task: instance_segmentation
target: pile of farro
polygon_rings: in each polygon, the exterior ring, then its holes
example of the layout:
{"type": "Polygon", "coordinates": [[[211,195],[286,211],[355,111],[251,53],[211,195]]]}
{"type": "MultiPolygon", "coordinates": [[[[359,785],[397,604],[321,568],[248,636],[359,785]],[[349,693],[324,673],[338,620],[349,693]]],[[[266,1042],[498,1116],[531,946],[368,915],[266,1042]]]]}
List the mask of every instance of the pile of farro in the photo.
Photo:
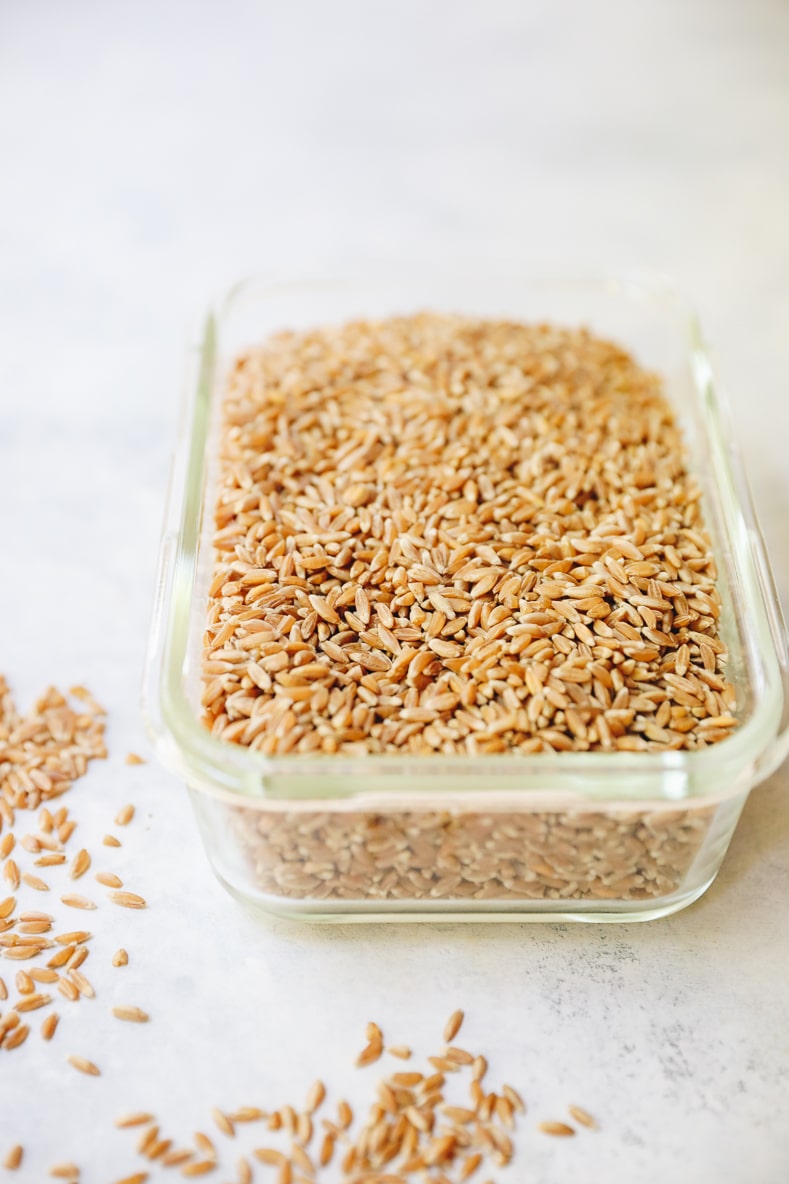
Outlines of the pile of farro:
{"type": "MultiPolygon", "coordinates": [[[[7,896],[0,900],[0,1052],[19,1048],[28,1037],[34,1015],[44,1014],[39,1031],[44,1041],[53,1039],[60,1017],[54,1009],[55,1000],[72,1003],[95,998],[95,990],[82,967],[90,955],[92,932],[81,924],[75,928],[75,910],[82,920],[99,906],[95,897],[75,889],[89,871],[112,905],[142,909],[146,903],[140,895],[126,890],[120,877],[109,869],[95,870],[96,857],[82,846],[69,858],[69,846],[79,823],[60,798],[86,772],[89,760],[106,757],[104,710],[84,687],[74,687],[69,694],[81,704],[79,711],[55,688],[50,688],[26,717],[19,713],[4,678],[0,675],[0,860],[7,896]]],[[[148,1016],[136,1006],[113,1008],[117,1019],[143,1021],[148,1016]]],[[[77,1070],[96,1075],[99,1068],[82,1056],[70,1053],[67,1058],[77,1070]]],[[[135,812],[130,803],[120,809],[114,821],[118,827],[127,826],[135,812]]],[[[121,840],[112,832],[107,833],[102,844],[109,849],[121,847],[121,840]]],[[[115,967],[127,964],[128,954],[121,948],[111,957],[115,967]]]]}
{"type": "Polygon", "coordinates": [[[735,724],[733,687],[726,680],[715,565],[700,513],[698,488],[686,468],[681,434],[656,376],[646,372],[622,349],[585,331],[426,314],[277,335],[237,360],[225,395],[214,538],[216,557],[205,632],[203,706],[205,722],[217,736],[268,753],[531,753],[572,750],[662,750],[696,748],[727,738],[735,724]]]}

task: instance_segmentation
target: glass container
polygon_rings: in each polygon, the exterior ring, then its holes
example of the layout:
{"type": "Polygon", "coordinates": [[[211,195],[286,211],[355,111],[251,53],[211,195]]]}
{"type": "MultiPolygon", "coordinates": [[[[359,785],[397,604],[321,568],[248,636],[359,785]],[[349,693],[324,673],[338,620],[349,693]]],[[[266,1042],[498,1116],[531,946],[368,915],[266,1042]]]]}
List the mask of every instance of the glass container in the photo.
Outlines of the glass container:
{"type": "Polygon", "coordinates": [[[439,274],[414,266],[373,276],[276,284],[246,281],[210,310],[189,353],[186,393],[166,513],[143,699],[146,721],[159,757],[189,788],[210,864],[227,889],[251,904],[290,917],[327,921],[464,920],[635,921],[665,916],[687,905],[704,893],[719,869],[748,793],[780,763],[787,750],[787,639],[762,539],[733,438],[696,321],[662,278],[635,276],[573,280],[452,268],[439,274]],[[729,675],[736,688],[739,725],[728,739],[695,751],[506,753],[487,756],[313,755],[270,756],[214,737],[200,721],[201,657],[213,556],[211,541],[220,409],[228,369],[236,356],[274,331],[426,310],[585,327],[624,346],[641,364],[659,373],[684,435],[690,468],[701,486],[703,514],[718,566],[722,637],[729,650],[729,675]]]}

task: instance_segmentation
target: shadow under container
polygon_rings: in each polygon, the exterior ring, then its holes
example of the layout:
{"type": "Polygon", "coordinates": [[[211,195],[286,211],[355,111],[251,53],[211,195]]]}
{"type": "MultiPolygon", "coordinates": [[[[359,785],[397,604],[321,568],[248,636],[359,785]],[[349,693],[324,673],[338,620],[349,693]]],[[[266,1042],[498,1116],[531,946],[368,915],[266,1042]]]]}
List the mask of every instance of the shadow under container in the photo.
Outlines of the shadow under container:
{"type": "Polygon", "coordinates": [[[785,632],[760,532],[696,324],[663,280],[634,277],[574,282],[456,272],[438,275],[411,270],[370,280],[271,285],[253,281],[240,286],[207,318],[201,338],[191,350],[185,409],[172,475],[146,676],[145,717],[161,761],[186,780],[213,871],[233,894],[272,913],[312,920],[527,920],[636,921],[668,915],[700,897],[717,873],[749,791],[779,764],[786,752],[789,673],[785,632]],[[660,375],[685,439],[688,465],[701,487],[703,512],[718,567],[722,638],[729,650],[728,676],[736,687],[738,727],[729,738],[701,750],[664,752],[572,752],[483,756],[269,756],[212,736],[200,721],[202,643],[213,560],[211,543],[220,413],[226,375],[234,357],[275,331],[425,309],[585,327],[620,344],[660,375]]]}

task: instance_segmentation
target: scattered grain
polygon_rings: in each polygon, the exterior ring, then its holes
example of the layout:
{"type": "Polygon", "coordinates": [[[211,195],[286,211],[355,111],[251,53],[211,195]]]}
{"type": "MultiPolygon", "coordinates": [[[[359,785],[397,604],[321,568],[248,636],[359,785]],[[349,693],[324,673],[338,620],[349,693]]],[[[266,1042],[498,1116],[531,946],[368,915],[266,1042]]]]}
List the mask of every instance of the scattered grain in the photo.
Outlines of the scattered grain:
{"type": "Polygon", "coordinates": [[[137,1007],[131,1006],[116,1006],[112,1008],[112,1014],[117,1018],[121,1020],[138,1023],[148,1022],[150,1017],[145,1011],[137,1007]]]}
{"type": "Polygon", "coordinates": [[[22,1145],[17,1144],[11,1148],[5,1157],[2,1166],[7,1170],[17,1170],[21,1165],[23,1160],[24,1152],[22,1145]]]}
{"type": "Polygon", "coordinates": [[[199,1131],[194,1134],[194,1142],[203,1153],[216,1159],[217,1153],[216,1146],[210,1138],[202,1132],[199,1131]]]}
{"type": "Polygon", "coordinates": [[[114,903],[122,907],[134,909],[142,909],[147,907],[145,899],[141,896],[131,892],[125,891],[112,891],[109,895],[110,899],[114,903]]]}
{"type": "Polygon", "coordinates": [[[57,1013],[52,1012],[42,1021],[41,1032],[42,1038],[47,1041],[51,1040],[57,1027],[59,1017],[57,1013]]]}
{"type": "Polygon", "coordinates": [[[120,810],[116,816],[115,821],[118,826],[127,826],[134,816],[135,808],[133,804],[125,804],[120,810]]]}
{"type": "Polygon", "coordinates": [[[306,1099],[305,1108],[308,1114],[314,1114],[317,1109],[321,1106],[326,1096],[326,1090],[322,1080],[316,1080],[310,1088],[306,1099]]]}
{"type": "Polygon", "coordinates": [[[83,895],[75,894],[65,894],[60,897],[62,903],[70,907],[85,910],[92,910],[97,908],[96,903],[83,895]]]}
{"type": "Polygon", "coordinates": [[[90,868],[91,862],[91,858],[87,850],[82,848],[75,856],[71,866],[69,874],[72,879],[80,878],[90,868]]]}
{"type": "Polygon", "coordinates": [[[464,1014],[462,1010],[456,1010],[449,1018],[444,1028],[443,1036],[445,1043],[450,1044],[460,1029],[464,1018],[464,1014]]]}
{"type": "Polygon", "coordinates": [[[575,1121],[584,1126],[591,1129],[596,1129],[598,1124],[592,1115],[582,1108],[575,1105],[568,1105],[568,1111],[575,1121]]]}
{"type": "Polygon", "coordinates": [[[95,875],[96,881],[104,886],[117,889],[123,887],[123,882],[121,878],[114,873],[106,872],[100,872],[95,875]]]}
{"type": "Polygon", "coordinates": [[[154,1116],[146,1112],[133,1112],[122,1116],[115,1120],[115,1126],[119,1128],[130,1128],[148,1124],[154,1122],[154,1116]]]}
{"type": "Polygon", "coordinates": [[[75,1055],[69,1055],[66,1059],[72,1066],[80,1072],[87,1075],[96,1076],[102,1075],[100,1069],[91,1061],[83,1057],[75,1055]]]}
{"type": "Polygon", "coordinates": [[[18,1018],[13,1029],[5,1036],[2,1047],[7,1050],[11,1050],[20,1046],[26,1039],[29,1033],[29,1026],[18,1022],[18,1018]]]}
{"type": "Polygon", "coordinates": [[[212,1108],[211,1115],[214,1121],[219,1130],[228,1137],[235,1137],[235,1130],[233,1124],[229,1116],[217,1108],[212,1108]]]}

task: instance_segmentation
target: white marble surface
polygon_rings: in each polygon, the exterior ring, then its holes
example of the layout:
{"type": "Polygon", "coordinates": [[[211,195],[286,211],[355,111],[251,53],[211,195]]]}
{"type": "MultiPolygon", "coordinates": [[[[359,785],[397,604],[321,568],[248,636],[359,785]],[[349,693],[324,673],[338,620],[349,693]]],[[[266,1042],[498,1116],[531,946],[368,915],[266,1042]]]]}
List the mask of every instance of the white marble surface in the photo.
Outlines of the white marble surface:
{"type": "Polygon", "coordinates": [[[789,1176],[789,780],[784,769],[751,798],[717,884],[691,910],[652,925],[594,928],[563,926],[292,928],[250,918],[210,877],[183,788],[155,766],[125,767],[127,750],[147,751],[137,703],[161,516],[181,382],[182,347],[192,315],[237,277],[252,272],[294,273],[370,255],[473,253],[592,266],[648,265],[670,272],[698,306],[737,420],[780,585],[789,593],[789,543],[786,538],[789,339],[789,10],[781,0],[649,0],[352,3],[146,0],[133,4],[7,0],[0,7],[0,468],[2,667],[25,702],[47,683],[87,682],[110,708],[110,758],[72,791],[85,843],[96,851],[120,803],[135,799],[139,817],[106,861],[152,902],[146,914],[103,908],[90,916],[96,946],[87,964],[98,998],[68,1006],[51,1046],[35,1038],[0,1062],[0,1148],[20,1140],[28,1152],[19,1180],[39,1184],[54,1161],[76,1159],[85,1184],[106,1184],[135,1169],[134,1140],[111,1126],[119,1109],[152,1108],[176,1141],[207,1125],[210,1106],[299,1100],[316,1073],[353,1098],[364,1088],[350,1065],[367,1017],[428,1052],[452,1006],[467,1008],[467,1041],[489,1051],[494,1077],[519,1082],[531,1108],[508,1179],[554,1184],[782,1184],[789,1176]],[[603,1123],[600,1133],[554,1142],[535,1132],[536,1120],[559,1115],[569,1099],[590,1107],[603,1123]],[[154,1018],[145,1028],[119,1024],[108,1013],[116,1001],[146,1006],[154,1018]],[[96,1059],[104,1076],[82,1078],[64,1062],[71,1051],[96,1059]],[[130,967],[114,971],[109,956],[121,942],[130,950],[130,967]]]}

